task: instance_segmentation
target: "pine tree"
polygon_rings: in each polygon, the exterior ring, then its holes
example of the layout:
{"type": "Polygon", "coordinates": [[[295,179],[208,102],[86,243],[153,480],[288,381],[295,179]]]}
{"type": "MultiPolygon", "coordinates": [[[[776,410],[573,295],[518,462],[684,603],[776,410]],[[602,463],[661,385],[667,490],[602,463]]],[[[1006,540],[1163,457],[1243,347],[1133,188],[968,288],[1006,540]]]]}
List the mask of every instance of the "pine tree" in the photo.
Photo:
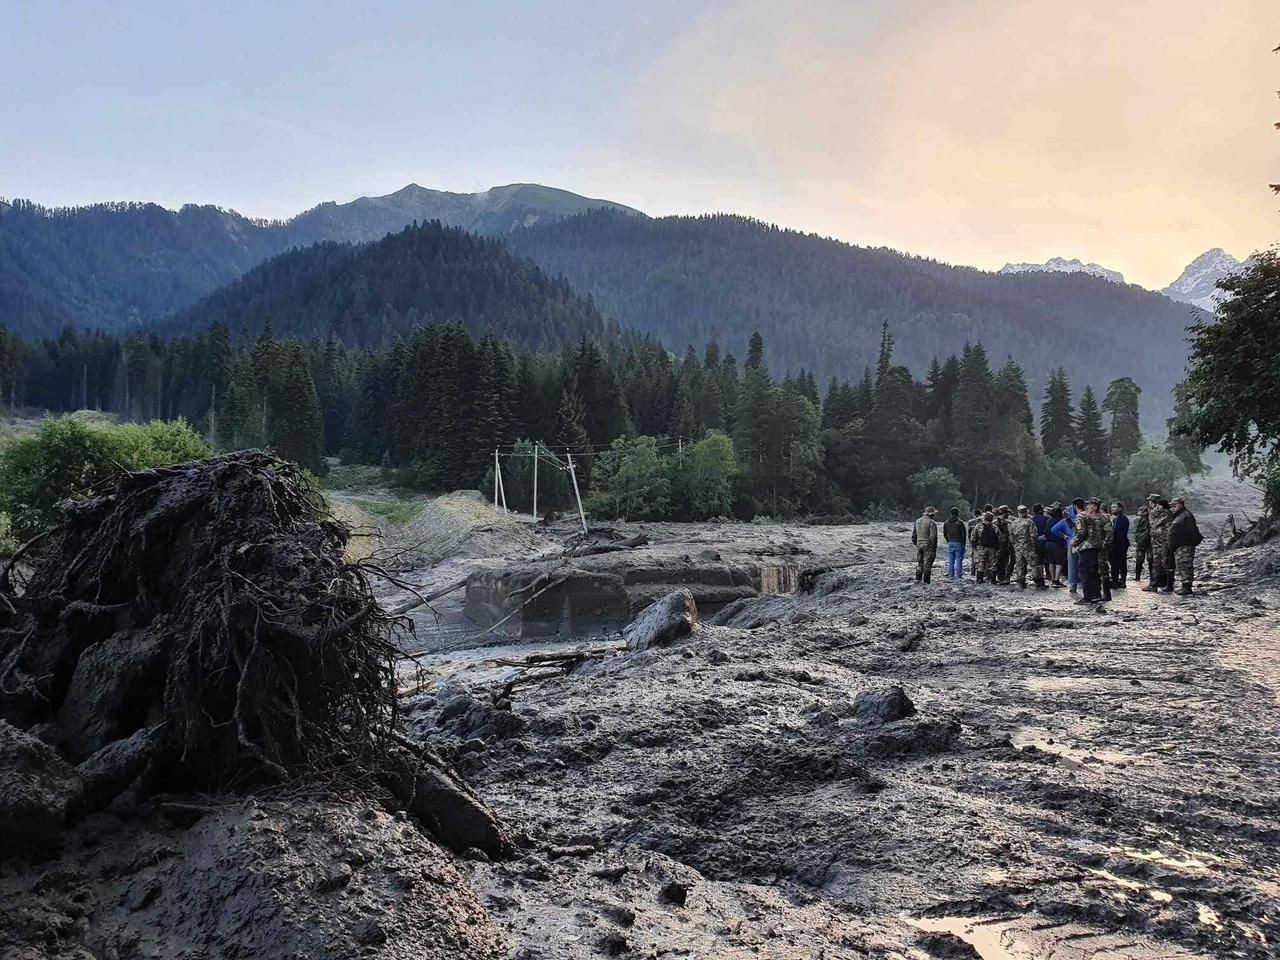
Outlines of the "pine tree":
{"type": "Polygon", "coordinates": [[[884,321],[882,325],[882,333],[878,355],[875,380],[875,386],[878,390],[885,379],[891,366],[894,343],[894,339],[889,330],[888,322],[884,321]]]}
{"type": "Polygon", "coordinates": [[[764,342],[762,337],[758,331],[753,333],[750,339],[747,357],[743,370],[763,369],[764,365],[764,342]]]}
{"type": "Polygon", "coordinates": [[[1107,471],[1108,438],[1104,428],[1099,407],[1091,386],[1087,386],[1082,394],[1075,426],[1075,436],[1077,452],[1083,462],[1099,476],[1105,476],[1107,471]]]}
{"type": "Polygon", "coordinates": [[[1010,357],[995,379],[998,392],[998,415],[1011,417],[1024,426],[1028,432],[1034,431],[1035,422],[1029,399],[1028,387],[1022,367],[1010,357]]]}
{"type": "Polygon", "coordinates": [[[1052,456],[1061,452],[1066,445],[1076,446],[1073,436],[1075,419],[1072,403],[1071,386],[1065,371],[1061,366],[1050,373],[1041,409],[1040,420],[1040,438],[1045,453],[1052,456]]]}
{"type": "Polygon", "coordinates": [[[701,438],[702,430],[696,413],[692,391],[689,382],[682,377],[678,382],[672,410],[672,434],[678,438],[695,441],[701,438]]]}
{"type": "Polygon", "coordinates": [[[319,471],[323,465],[323,418],[320,404],[305,348],[298,340],[292,339],[284,344],[280,354],[280,367],[278,375],[279,394],[272,406],[269,433],[271,444],[279,456],[314,471],[319,471]]]}
{"type": "Polygon", "coordinates": [[[1108,455],[1108,465],[1112,475],[1118,475],[1130,458],[1139,448],[1142,442],[1139,413],[1141,389],[1131,378],[1125,377],[1110,381],[1101,409],[1110,415],[1108,455]]]}

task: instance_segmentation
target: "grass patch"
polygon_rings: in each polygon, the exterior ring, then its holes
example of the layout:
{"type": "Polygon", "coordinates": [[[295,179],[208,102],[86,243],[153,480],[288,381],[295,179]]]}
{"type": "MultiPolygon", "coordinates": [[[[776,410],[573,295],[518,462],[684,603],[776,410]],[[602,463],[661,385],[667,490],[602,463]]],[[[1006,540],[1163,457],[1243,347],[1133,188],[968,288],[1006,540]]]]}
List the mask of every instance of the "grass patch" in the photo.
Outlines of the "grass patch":
{"type": "Polygon", "coordinates": [[[355,503],[361,510],[394,524],[407,524],[416,518],[422,511],[424,503],[415,501],[356,500],[355,503]]]}

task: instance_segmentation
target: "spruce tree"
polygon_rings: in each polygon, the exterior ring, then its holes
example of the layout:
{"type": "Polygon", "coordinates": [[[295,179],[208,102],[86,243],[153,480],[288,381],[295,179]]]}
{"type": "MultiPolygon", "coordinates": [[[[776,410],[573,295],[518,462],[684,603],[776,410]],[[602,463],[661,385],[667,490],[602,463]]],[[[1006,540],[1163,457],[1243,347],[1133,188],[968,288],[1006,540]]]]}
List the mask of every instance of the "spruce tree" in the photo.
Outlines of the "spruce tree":
{"type": "Polygon", "coordinates": [[[1104,428],[1100,410],[1091,386],[1087,386],[1082,394],[1075,426],[1075,436],[1077,452],[1083,462],[1099,476],[1105,476],[1107,472],[1108,437],[1104,428]]]}
{"type": "Polygon", "coordinates": [[[1140,448],[1142,441],[1139,412],[1141,389],[1130,377],[1123,377],[1110,382],[1102,404],[1102,410],[1110,415],[1108,463],[1111,474],[1120,474],[1130,457],[1140,448]]]}
{"type": "Polygon", "coordinates": [[[1030,403],[1027,383],[1021,366],[1010,357],[995,379],[998,393],[999,415],[1012,417],[1030,432],[1034,430],[1035,423],[1030,403]]]}
{"type": "Polygon", "coordinates": [[[280,367],[278,375],[279,393],[271,408],[269,431],[271,445],[282,458],[293,461],[310,470],[319,471],[323,465],[323,416],[305,347],[297,339],[289,339],[280,351],[280,367]]]}
{"type": "Polygon", "coordinates": [[[1040,438],[1045,454],[1052,456],[1061,452],[1066,445],[1076,446],[1073,439],[1075,417],[1072,405],[1071,385],[1065,371],[1061,366],[1051,372],[1046,388],[1040,415],[1040,438]]]}
{"type": "Polygon", "coordinates": [[[762,337],[758,331],[753,333],[750,339],[746,361],[744,366],[744,370],[751,370],[764,368],[764,342],[762,337]]]}

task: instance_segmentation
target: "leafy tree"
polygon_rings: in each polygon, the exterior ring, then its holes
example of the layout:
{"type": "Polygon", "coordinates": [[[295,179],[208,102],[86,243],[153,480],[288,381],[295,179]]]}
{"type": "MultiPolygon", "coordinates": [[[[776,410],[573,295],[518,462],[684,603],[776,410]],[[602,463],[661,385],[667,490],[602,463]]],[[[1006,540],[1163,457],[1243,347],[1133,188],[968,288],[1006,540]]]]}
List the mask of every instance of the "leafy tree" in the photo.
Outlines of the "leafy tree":
{"type": "Polygon", "coordinates": [[[721,431],[712,430],[701,440],[677,454],[666,457],[671,493],[670,516],[680,520],[699,520],[731,515],[733,507],[734,486],[739,472],[735,450],[731,439],[721,431]]]}
{"type": "MultiPolygon", "coordinates": [[[[1280,463],[1280,358],[1280,254],[1270,249],[1251,258],[1240,274],[1221,280],[1217,286],[1229,296],[1220,303],[1214,320],[1194,322],[1191,327],[1191,345],[1185,396],[1191,414],[1178,430],[1204,446],[1216,446],[1231,457],[1233,467],[1244,476],[1262,480],[1271,475],[1280,463]]],[[[1269,496],[1272,513],[1280,512],[1280,502],[1269,496]]]]}
{"type": "Polygon", "coordinates": [[[1164,448],[1153,444],[1147,444],[1131,455],[1118,476],[1116,486],[1116,496],[1130,508],[1135,508],[1152,492],[1158,492],[1170,497],[1178,492],[1182,482],[1187,476],[1185,465],[1175,455],[1164,448]]]}
{"type": "Polygon", "coordinates": [[[913,498],[920,509],[932,505],[944,514],[952,507],[959,507],[963,516],[967,516],[969,508],[960,490],[960,481],[949,469],[942,467],[935,467],[912,474],[907,479],[913,498]]]}
{"type": "Polygon", "coordinates": [[[666,515],[670,501],[670,481],[660,461],[655,437],[642,436],[633,438],[619,437],[600,458],[593,471],[593,486],[588,506],[593,515],[630,519],[660,519],[666,515]]]}
{"type": "Polygon", "coordinates": [[[58,503],[104,490],[108,482],[125,470],[136,470],[207,457],[211,450],[184,421],[116,425],[87,422],[71,415],[45,420],[36,431],[15,441],[0,451],[0,513],[8,516],[17,535],[24,540],[59,521],[58,503]]]}
{"type": "Polygon", "coordinates": [[[1023,499],[1027,501],[1037,500],[1046,504],[1056,500],[1065,503],[1076,497],[1110,496],[1105,481],[1078,457],[1057,455],[1040,460],[1033,470],[1023,499]]]}

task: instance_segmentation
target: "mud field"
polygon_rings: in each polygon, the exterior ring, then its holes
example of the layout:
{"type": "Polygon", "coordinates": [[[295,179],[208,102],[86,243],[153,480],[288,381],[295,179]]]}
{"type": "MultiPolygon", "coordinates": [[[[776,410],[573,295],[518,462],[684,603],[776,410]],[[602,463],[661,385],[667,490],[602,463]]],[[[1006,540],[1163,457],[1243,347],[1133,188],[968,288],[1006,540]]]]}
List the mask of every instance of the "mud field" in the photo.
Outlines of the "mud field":
{"type": "MultiPolygon", "coordinates": [[[[523,839],[521,854],[510,862],[462,864],[505,938],[508,957],[902,957],[1071,958],[1275,957],[1280,946],[1280,543],[1203,559],[1196,598],[1119,591],[1105,610],[1073,606],[1068,591],[911,582],[909,534],[905,525],[828,528],[651,524],[618,530],[653,541],[615,559],[621,565],[785,554],[806,568],[834,567],[803,591],[732,603],[672,647],[627,653],[614,636],[511,642],[491,633],[461,647],[445,601],[439,632],[419,631],[430,686],[406,702],[416,731],[456,752],[462,770],[523,839]],[[569,671],[514,664],[527,655],[609,647],[569,671]],[[503,700],[503,684],[515,677],[528,679],[503,700]]],[[[422,575],[424,585],[448,579],[448,563],[422,575]]]]}

